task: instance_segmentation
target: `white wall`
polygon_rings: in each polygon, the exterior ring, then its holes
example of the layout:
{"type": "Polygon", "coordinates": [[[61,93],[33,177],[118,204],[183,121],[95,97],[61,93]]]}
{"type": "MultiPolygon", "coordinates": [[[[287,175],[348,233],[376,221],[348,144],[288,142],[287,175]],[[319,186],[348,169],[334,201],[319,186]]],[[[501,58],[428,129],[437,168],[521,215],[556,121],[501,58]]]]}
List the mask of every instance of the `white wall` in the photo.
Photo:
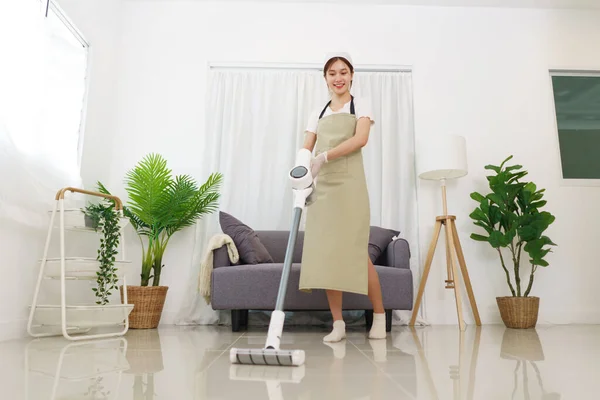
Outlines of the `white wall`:
{"type": "Polygon", "coordinates": [[[105,180],[109,174],[111,166],[112,143],[115,127],[115,107],[117,92],[117,78],[119,67],[118,61],[121,19],[121,0],[84,1],[74,0],[57,0],[61,7],[77,27],[83,34],[90,45],[89,52],[89,66],[88,75],[89,85],[83,137],[82,162],[81,172],[83,181],[86,187],[93,187],[98,180],[105,180]]]}
{"type": "MultiPolygon", "coordinates": [[[[475,230],[468,216],[475,204],[468,196],[474,190],[485,190],[485,164],[498,163],[510,153],[529,170],[531,179],[547,190],[548,209],[558,218],[547,234],[559,245],[548,258],[552,266],[538,272],[532,293],[542,297],[539,323],[600,323],[600,296],[596,287],[600,274],[593,250],[600,239],[592,221],[598,221],[600,194],[597,188],[569,187],[561,184],[557,142],[548,69],[554,67],[599,68],[600,12],[588,11],[475,8],[441,8],[323,4],[294,4],[187,1],[127,1],[123,2],[119,54],[108,54],[109,60],[119,59],[116,74],[107,66],[101,79],[107,83],[117,76],[118,98],[107,95],[90,104],[90,114],[103,115],[88,127],[84,171],[88,183],[100,177],[121,196],[124,173],[148,152],[162,152],[176,173],[187,172],[203,181],[208,175],[202,153],[207,62],[216,61],[285,62],[320,62],[325,52],[337,49],[349,50],[357,63],[413,65],[416,134],[418,138],[437,133],[457,133],[467,137],[470,173],[467,177],[449,185],[449,210],[455,214],[483,323],[500,322],[494,296],[509,294],[496,253],[481,243],[472,242],[467,236],[475,230]],[[110,173],[100,163],[110,156],[110,173]],[[114,131],[105,120],[115,118],[114,131]]],[[[186,284],[177,272],[189,267],[193,243],[191,229],[176,237],[167,251],[163,283],[170,286],[163,322],[171,322],[181,303],[186,284]]],[[[457,323],[453,292],[443,289],[445,274],[443,248],[439,248],[427,290],[427,318],[434,323],[457,323]]],[[[423,259],[428,246],[435,216],[441,213],[440,196],[437,185],[423,182],[419,188],[421,245],[423,259]]]]}
{"type": "MultiPolygon", "coordinates": [[[[90,74],[91,81],[89,96],[88,126],[84,156],[84,171],[90,171],[104,159],[110,161],[110,146],[105,146],[104,134],[108,133],[110,138],[113,129],[112,116],[114,116],[112,99],[116,93],[111,83],[114,74],[118,72],[115,62],[117,39],[120,13],[118,11],[120,0],[103,0],[103,4],[90,2],[83,4],[75,0],[62,0],[60,3],[76,25],[80,25],[84,34],[94,46],[92,54],[95,59],[90,74]]],[[[24,336],[26,332],[26,325],[29,307],[42,254],[47,231],[46,221],[36,219],[45,214],[44,210],[39,210],[41,215],[32,213],[29,226],[13,220],[3,220],[0,226],[0,239],[2,254],[2,278],[0,282],[0,341],[24,336]]],[[[49,182],[39,182],[40,176],[32,176],[29,181],[21,183],[21,196],[42,196],[53,195],[58,188],[51,188],[44,186],[49,182]]],[[[28,198],[28,206],[48,203],[43,198],[28,198]]],[[[95,180],[103,175],[100,168],[88,176],[95,180]]],[[[20,162],[15,168],[23,168],[31,162],[21,157],[20,162]]],[[[14,190],[9,179],[4,181],[9,185],[3,190],[14,190]]],[[[37,170],[32,168],[18,176],[28,173],[35,174],[37,170]]],[[[2,8],[10,17],[11,7],[2,8]]],[[[15,197],[6,193],[2,193],[3,197],[15,197]]],[[[3,148],[3,157],[10,155],[3,148]]]]}

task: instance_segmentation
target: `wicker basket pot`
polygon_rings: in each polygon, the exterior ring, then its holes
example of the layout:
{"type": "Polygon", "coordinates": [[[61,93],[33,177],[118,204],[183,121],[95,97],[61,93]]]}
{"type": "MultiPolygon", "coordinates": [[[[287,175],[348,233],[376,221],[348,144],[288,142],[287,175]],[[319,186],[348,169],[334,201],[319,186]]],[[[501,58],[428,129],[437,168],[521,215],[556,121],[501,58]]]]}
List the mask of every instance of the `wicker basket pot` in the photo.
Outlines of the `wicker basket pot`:
{"type": "Polygon", "coordinates": [[[539,297],[515,297],[509,296],[507,297],[498,297],[496,298],[502,320],[507,328],[525,329],[534,328],[537,324],[539,305],[539,297]]]}
{"type": "MultiPolygon", "coordinates": [[[[167,286],[127,286],[128,303],[135,305],[132,311],[129,315],[129,327],[132,329],[153,329],[158,327],[160,321],[165,300],[168,288],[167,286]]],[[[123,286],[120,287],[121,298],[123,302],[123,286]]]]}

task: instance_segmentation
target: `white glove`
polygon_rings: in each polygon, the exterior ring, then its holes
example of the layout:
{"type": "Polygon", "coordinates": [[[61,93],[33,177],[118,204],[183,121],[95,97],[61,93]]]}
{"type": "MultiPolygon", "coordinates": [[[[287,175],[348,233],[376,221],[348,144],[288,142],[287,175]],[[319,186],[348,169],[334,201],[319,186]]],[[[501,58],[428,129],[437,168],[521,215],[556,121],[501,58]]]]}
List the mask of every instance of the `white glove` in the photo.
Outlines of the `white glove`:
{"type": "Polygon", "coordinates": [[[313,181],[313,188],[311,193],[307,198],[305,203],[307,207],[308,206],[312,204],[316,201],[316,192],[315,194],[317,181],[316,177],[313,181]]]}
{"type": "Polygon", "coordinates": [[[327,152],[324,152],[311,159],[311,174],[314,180],[317,176],[319,172],[319,171],[323,165],[324,164],[328,162],[327,157],[327,152]]]}

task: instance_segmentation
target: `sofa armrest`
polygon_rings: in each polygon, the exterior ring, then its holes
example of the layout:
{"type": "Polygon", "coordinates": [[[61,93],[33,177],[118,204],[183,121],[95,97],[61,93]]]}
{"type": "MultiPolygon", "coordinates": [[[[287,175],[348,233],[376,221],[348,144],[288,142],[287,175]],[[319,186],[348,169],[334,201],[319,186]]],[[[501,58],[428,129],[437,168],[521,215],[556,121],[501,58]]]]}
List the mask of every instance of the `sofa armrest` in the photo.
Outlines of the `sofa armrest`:
{"type": "Polygon", "coordinates": [[[220,267],[225,267],[230,266],[232,265],[230,260],[226,246],[225,244],[217,249],[213,250],[213,269],[220,267]]]}
{"type": "Polygon", "coordinates": [[[399,238],[389,243],[386,249],[386,263],[389,267],[410,269],[410,256],[411,258],[410,250],[408,242],[405,239],[399,238]]]}

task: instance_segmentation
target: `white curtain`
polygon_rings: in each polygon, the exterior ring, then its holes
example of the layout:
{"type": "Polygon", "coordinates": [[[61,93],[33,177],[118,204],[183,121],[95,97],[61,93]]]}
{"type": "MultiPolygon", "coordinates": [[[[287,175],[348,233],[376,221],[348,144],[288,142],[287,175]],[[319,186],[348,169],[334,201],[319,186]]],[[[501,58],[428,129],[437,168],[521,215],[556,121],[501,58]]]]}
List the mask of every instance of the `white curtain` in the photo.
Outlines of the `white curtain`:
{"type": "MultiPolygon", "coordinates": [[[[309,115],[315,108],[324,107],[329,98],[327,88],[321,72],[314,70],[243,68],[234,69],[214,68],[209,71],[209,88],[207,94],[205,143],[202,156],[207,168],[204,175],[217,170],[225,175],[220,209],[231,214],[256,230],[290,230],[292,193],[286,177],[304,140],[304,132],[309,115]]],[[[371,205],[371,224],[401,231],[401,236],[409,241],[412,252],[412,268],[415,275],[415,288],[418,281],[418,244],[411,72],[362,72],[355,73],[352,92],[356,97],[370,97],[376,122],[372,127],[369,141],[363,152],[371,205]]],[[[197,279],[200,262],[204,256],[209,238],[220,231],[217,212],[198,223],[193,260],[191,264],[190,285],[177,324],[196,324],[229,323],[229,314],[213,311],[197,293],[197,279]]],[[[293,313],[299,321],[311,322],[311,317],[302,313],[293,313]]],[[[398,312],[395,321],[406,319],[398,312]]]]}

